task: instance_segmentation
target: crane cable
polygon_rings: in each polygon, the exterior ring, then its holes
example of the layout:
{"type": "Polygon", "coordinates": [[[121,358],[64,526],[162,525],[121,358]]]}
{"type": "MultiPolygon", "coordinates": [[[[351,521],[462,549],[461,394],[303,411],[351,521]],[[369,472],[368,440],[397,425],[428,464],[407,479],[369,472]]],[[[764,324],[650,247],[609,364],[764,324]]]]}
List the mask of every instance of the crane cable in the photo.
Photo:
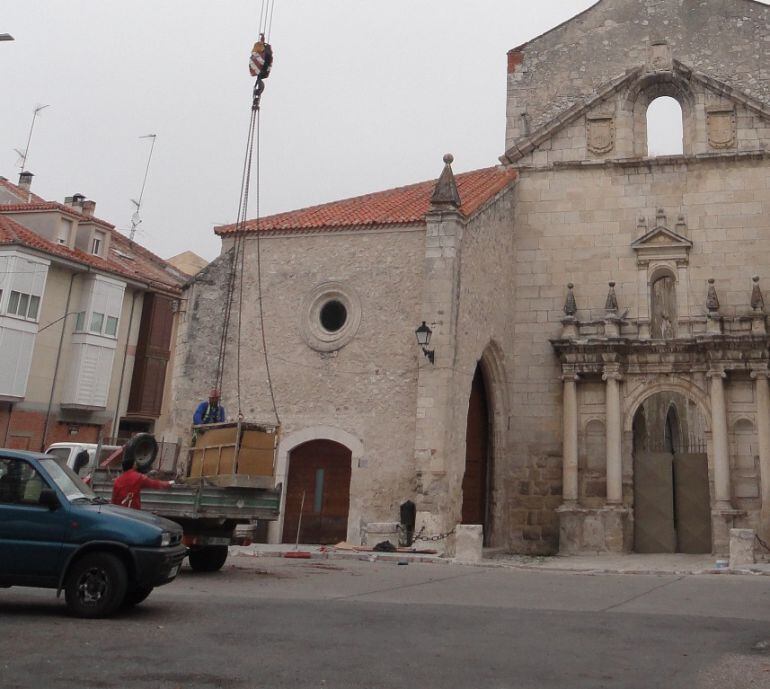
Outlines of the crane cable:
{"type": "Polygon", "coordinates": [[[269,362],[264,324],[260,237],[259,232],[260,210],[260,113],[261,94],[264,88],[263,79],[268,77],[272,63],[272,49],[269,43],[276,0],[263,0],[260,14],[259,27],[260,40],[255,46],[250,65],[253,74],[258,70],[253,96],[239,199],[239,206],[229,271],[215,385],[219,390],[222,386],[227,350],[227,341],[229,333],[236,287],[238,292],[236,351],[236,394],[239,419],[243,417],[241,399],[241,354],[244,270],[245,266],[245,236],[255,145],[257,162],[256,179],[256,221],[257,277],[259,315],[262,344],[267,379],[276,423],[280,426],[280,418],[277,407],[269,362]],[[259,45],[261,46],[263,61],[255,66],[254,58],[259,45]]]}

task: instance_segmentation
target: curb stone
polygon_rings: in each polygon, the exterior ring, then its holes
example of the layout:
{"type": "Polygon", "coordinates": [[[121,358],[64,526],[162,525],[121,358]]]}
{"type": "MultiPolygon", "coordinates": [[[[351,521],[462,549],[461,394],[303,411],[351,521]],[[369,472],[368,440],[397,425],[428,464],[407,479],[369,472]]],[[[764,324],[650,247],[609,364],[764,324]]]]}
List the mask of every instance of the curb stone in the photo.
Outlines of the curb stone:
{"type": "MultiPolygon", "coordinates": [[[[746,566],[733,569],[710,568],[696,569],[682,569],[672,568],[650,569],[641,568],[627,569],[620,569],[604,567],[585,567],[555,566],[509,561],[502,559],[490,559],[479,561],[467,561],[433,555],[425,555],[405,553],[381,553],[346,551],[317,550],[310,550],[310,560],[332,560],[382,562],[396,564],[400,561],[412,563],[468,566],[498,569],[515,569],[532,572],[539,571],[554,573],[563,573],[593,575],[667,575],[690,576],[714,575],[751,576],[770,576],[770,568],[746,566]]],[[[231,556],[253,558],[283,558],[287,550],[258,550],[248,547],[231,548],[231,556]]]]}

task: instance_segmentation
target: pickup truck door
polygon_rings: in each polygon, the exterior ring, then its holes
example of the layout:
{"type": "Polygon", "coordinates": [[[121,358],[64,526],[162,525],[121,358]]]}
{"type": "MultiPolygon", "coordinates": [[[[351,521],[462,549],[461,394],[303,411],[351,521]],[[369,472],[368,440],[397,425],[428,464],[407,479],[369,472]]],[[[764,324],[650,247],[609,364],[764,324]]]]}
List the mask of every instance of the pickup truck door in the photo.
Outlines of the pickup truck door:
{"type": "Polygon", "coordinates": [[[54,510],[38,505],[41,489],[52,487],[30,462],[21,459],[0,457],[0,579],[8,579],[22,583],[41,584],[57,579],[62,562],[62,545],[66,537],[68,528],[68,516],[64,507],[54,510]]]}

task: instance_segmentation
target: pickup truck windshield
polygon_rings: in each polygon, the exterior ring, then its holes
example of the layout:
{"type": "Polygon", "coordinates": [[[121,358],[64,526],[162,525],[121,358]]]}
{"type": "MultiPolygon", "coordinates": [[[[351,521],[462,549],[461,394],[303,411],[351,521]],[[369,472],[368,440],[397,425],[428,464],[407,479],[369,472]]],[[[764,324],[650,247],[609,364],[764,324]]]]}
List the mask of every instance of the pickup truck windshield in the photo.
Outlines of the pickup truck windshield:
{"type": "Polygon", "coordinates": [[[65,465],[55,459],[39,459],[41,465],[50,477],[64,494],[71,501],[81,498],[92,500],[96,498],[96,494],[87,486],[83,483],[75,473],[65,465]]]}

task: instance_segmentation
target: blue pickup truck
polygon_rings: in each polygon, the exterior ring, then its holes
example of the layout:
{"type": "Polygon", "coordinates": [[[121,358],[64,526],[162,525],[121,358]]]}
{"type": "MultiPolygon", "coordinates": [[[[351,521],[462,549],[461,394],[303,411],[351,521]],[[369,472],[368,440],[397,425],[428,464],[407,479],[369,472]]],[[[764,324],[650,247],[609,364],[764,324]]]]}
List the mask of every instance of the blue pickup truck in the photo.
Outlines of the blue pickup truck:
{"type": "Polygon", "coordinates": [[[147,597],[154,587],[168,583],[177,576],[187,549],[181,542],[183,529],[175,523],[151,514],[108,504],[83,483],[73,471],[52,456],[4,449],[0,451],[0,587],[25,586],[56,589],[59,594],[64,591],[67,606],[72,613],[81,617],[105,617],[122,607],[137,605],[147,597]]]}

